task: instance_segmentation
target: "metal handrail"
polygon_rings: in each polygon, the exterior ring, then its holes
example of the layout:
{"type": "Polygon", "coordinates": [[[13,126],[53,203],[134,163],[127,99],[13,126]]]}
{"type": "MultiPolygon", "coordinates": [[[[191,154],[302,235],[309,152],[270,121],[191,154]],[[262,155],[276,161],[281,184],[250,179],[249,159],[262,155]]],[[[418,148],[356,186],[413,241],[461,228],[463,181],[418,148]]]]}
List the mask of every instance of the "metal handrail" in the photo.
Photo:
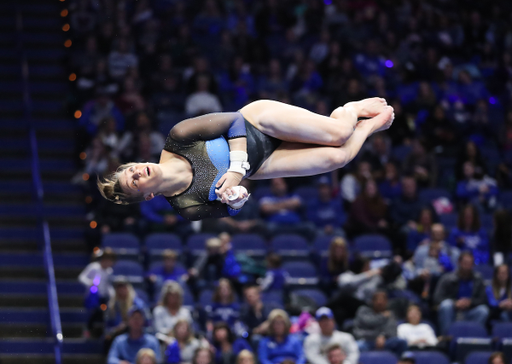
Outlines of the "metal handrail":
{"type": "Polygon", "coordinates": [[[63,337],[57,293],[51,244],[49,227],[44,215],[44,193],[41,175],[37,144],[36,128],[32,118],[32,102],[30,94],[29,79],[29,67],[23,44],[23,18],[21,5],[18,5],[16,17],[17,45],[20,58],[23,96],[23,117],[29,129],[29,134],[31,154],[31,165],[33,188],[33,194],[35,209],[37,215],[39,228],[41,236],[40,242],[44,260],[44,264],[47,277],[47,292],[52,336],[54,343],[55,364],[61,364],[62,360],[62,351],[63,337]]]}

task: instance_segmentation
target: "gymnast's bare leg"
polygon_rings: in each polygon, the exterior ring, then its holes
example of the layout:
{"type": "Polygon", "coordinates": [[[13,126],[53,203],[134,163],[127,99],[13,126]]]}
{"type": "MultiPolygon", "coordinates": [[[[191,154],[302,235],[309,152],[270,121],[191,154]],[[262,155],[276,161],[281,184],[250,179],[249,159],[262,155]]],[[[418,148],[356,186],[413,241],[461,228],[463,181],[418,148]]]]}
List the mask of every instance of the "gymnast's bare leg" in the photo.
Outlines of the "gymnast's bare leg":
{"type": "Polygon", "coordinates": [[[381,113],[387,105],[385,99],[379,98],[371,98],[355,102],[351,102],[334,110],[329,117],[314,113],[302,108],[271,100],[261,100],[253,102],[240,110],[244,117],[259,130],[265,134],[287,142],[291,142],[332,146],[341,146],[347,142],[353,133],[359,117],[374,117],[381,113]]]}
{"type": "Polygon", "coordinates": [[[260,180],[281,177],[291,177],[308,176],[326,173],[345,166],[357,155],[367,137],[375,132],[387,129],[391,126],[394,118],[393,110],[391,106],[385,106],[382,111],[376,116],[370,119],[359,121],[355,129],[343,146],[339,147],[333,147],[292,142],[283,142],[263,164],[257,172],[250,179],[260,180]]]}

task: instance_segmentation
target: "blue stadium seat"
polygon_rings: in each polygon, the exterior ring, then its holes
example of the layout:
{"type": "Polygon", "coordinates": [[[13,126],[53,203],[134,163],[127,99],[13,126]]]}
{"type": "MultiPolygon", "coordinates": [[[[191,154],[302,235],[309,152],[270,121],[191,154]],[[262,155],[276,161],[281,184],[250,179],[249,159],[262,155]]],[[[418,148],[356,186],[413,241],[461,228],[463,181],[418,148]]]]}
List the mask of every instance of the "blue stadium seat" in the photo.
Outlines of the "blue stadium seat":
{"type": "Polygon", "coordinates": [[[125,276],[130,283],[134,284],[141,284],[144,279],[144,271],[142,267],[139,263],[133,261],[127,260],[121,260],[116,262],[116,263],[113,267],[113,276],[125,276]]]}
{"type": "MultiPolygon", "coordinates": [[[[161,267],[162,267],[163,263],[160,261],[154,261],[156,262],[152,262],[149,267],[149,271],[152,271],[161,267]]],[[[186,270],[184,265],[181,262],[177,261],[175,266],[186,270]]]]}
{"type": "Polygon", "coordinates": [[[494,269],[492,266],[484,264],[480,265],[476,265],[474,266],[474,270],[480,273],[482,277],[485,281],[489,282],[492,280],[494,269]]]}
{"type": "Polygon", "coordinates": [[[492,351],[476,351],[468,354],[466,358],[464,363],[467,364],[483,364],[487,363],[489,358],[492,353],[492,351]]]}
{"type": "Polygon", "coordinates": [[[419,199],[424,202],[429,203],[439,198],[444,197],[450,200],[451,202],[452,198],[450,192],[444,189],[438,188],[433,188],[429,189],[424,189],[419,192],[419,199]]]}
{"type": "Polygon", "coordinates": [[[318,197],[318,189],[314,186],[305,186],[295,189],[294,194],[298,195],[303,201],[303,203],[307,204],[318,197]]]}
{"type": "Polygon", "coordinates": [[[439,219],[440,223],[444,225],[447,234],[449,233],[451,229],[457,226],[458,215],[455,213],[452,213],[448,214],[443,214],[439,215],[439,219]]]}
{"type": "Polygon", "coordinates": [[[302,289],[295,289],[294,288],[293,293],[298,295],[308,297],[314,300],[318,307],[324,306],[327,302],[327,298],[324,293],[320,290],[316,289],[306,289],[300,288],[302,289]]]}
{"type": "Polygon", "coordinates": [[[508,191],[503,191],[500,193],[498,201],[503,207],[510,210],[511,208],[512,210],[512,191],[510,190],[508,191]]]}
{"type": "Polygon", "coordinates": [[[267,250],[267,245],[264,239],[260,236],[256,234],[238,234],[233,236],[231,241],[233,249],[236,253],[243,253],[249,256],[253,256],[262,257],[266,254],[267,250]]]}
{"type": "Polygon", "coordinates": [[[211,238],[216,237],[214,234],[210,234],[202,233],[200,234],[195,234],[189,237],[187,241],[186,248],[191,253],[194,255],[197,255],[205,251],[206,247],[206,241],[211,238]]]}
{"type": "Polygon", "coordinates": [[[109,247],[113,249],[116,254],[123,256],[138,256],[140,250],[140,246],[139,239],[134,235],[130,233],[110,233],[103,236],[102,247],[109,247]]]}
{"type": "Polygon", "coordinates": [[[392,149],[392,153],[393,159],[394,159],[400,162],[404,161],[411,151],[411,146],[405,145],[399,145],[401,146],[397,146],[392,149]]]}
{"type": "Polygon", "coordinates": [[[287,284],[298,285],[314,285],[318,284],[318,277],[316,269],[313,264],[308,261],[296,261],[294,262],[285,262],[281,267],[290,275],[287,279],[287,284]]]}
{"type": "Polygon", "coordinates": [[[389,241],[385,236],[377,234],[368,234],[354,238],[354,244],[355,250],[359,252],[363,256],[370,258],[384,258],[392,256],[392,252],[391,245],[389,241]]]}
{"type": "Polygon", "coordinates": [[[199,306],[204,307],[212,304],[213,291],[208,289],[204,290],[202,290],[198,298],[198,302],[199,306]]]}
{"type": "Polygon", "coordinates": [[[492,336],[501,340],[504,339],[512,339],[512,322],[497,322],[493,325],[492,330],[492,336]]]}
{"type": "Polygon", "coordinates": [[[268,186],[259,186],[261,187],[257,187],[252,194],[253,197],[257,200],[261,199],[263,197],[272,195],[271,188],[268,186]]]}
{"type": "Polygon", "coordinates": [[[324,257],[328,255],[329,248],[332,240],[334,238],[331,236],[319,236],[314,240],[313,245],[312,247],[314,252],[320,256],[324,257]]]}
{"type": "Polygon", "coordinates": [[[186,306],[190,306],[188,307],[194,306],[195,302],[193,296],[189,290],[184,290],[183,301],[183,305],[186,306]]]}
{"type": "Polygon", "coordinates": [[[450,364],[450,361],[448,357],[444,354],[440,352],[434,351],[417,351],[413,353],[416,360],[416,364],[433,364],[431,363],[440,364],[450,364]]]}
{"type": "Polygon", "coordinates": [[[177,251],[178,253],[182,251],[182,242],[180,238],[176,235],[171,233],[155,233],[147,236],[145,240],[145,245],[147,250],[150,255],[154,256],[158,256],[162,254],[165,249],[171,249],[177,251]]]}
{"type": "Polygon", "coordinates": [[[468,354],[475,351],[488,351],[492,350],[492,341],[488,336],[486,329],[481,324],[474,322],[460,321],[452,324],[449,328],[447,334],[453,338],[450,345],[450,352],[453,360],[459,362],[463,362],[468,354]]]}
{"type": "Polygon", "coordinates": [[[301,258],[308,257],[310,252],[310,248],[306,240],[302,237],[298,235],[292,234],[284,234],[276,237],[272,240],[270,245],[272,251],[278,254],[284,258],[301,258]]]}
{"type": "Polygon", "coordinates": [[[383,351],[378,351],[374,352],[361,352],[360,354],[359,363],[364,364],[396,364],[398,359],[395,355],[389,352],[383,351]]]}
{"type": "Polygon", "coordinates": [[[264,303],[274,303],[283,306],[284,304],[283,296],[283,292],[280,290],[273,290],[271,291],[267,291],[261,292],[261,298],[264,303]]]}

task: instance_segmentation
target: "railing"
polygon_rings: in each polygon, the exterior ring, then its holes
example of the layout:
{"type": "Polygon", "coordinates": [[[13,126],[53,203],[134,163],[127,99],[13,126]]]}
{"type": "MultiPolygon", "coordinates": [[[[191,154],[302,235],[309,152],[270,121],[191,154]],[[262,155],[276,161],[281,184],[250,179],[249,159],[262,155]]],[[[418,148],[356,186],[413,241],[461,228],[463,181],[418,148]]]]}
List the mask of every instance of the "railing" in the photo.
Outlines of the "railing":
{"type": "Polygon", "coordinates": [[[32,118],[32,102],[30,94],[29,79],[29,68],[23,42],[23,15],[21,5],[18,4],[16,18],[17,40],[17,46],[20,59],[23,97],[23,118],[29,129],[29,135],[31,154],[31,165],[33,188],[33,195],[35,211],[37,215],[40,238],[39,240],[44,259],[44,264],[47,277],[47,292],[52,336],[54,343],[55,364],[61,364],[61,357],[63,338],[59,309],[54,268],[51,246],[49,227],[44,215],[44,193],[40,169],[37,143],[36,128],[32,118]]]}

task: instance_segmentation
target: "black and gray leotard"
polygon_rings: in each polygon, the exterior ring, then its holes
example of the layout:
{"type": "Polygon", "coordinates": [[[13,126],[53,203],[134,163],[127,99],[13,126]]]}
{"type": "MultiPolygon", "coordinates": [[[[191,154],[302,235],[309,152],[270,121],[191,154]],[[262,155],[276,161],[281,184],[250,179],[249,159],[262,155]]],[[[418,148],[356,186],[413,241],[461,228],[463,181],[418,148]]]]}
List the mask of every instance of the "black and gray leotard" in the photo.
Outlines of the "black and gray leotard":
{"type": "Polygon", "coordinates": [[[167,199],[175,210],[182,216],[189,220],[199,220],[207,218],[217,218],[236,215],[239,211],[233,209],[217,200],[215,186],[219,179],[227,172],[230,163],[229,156],[229,146],[227,140],[242,137],[247,137],[247,150],[250,169],[244,178],[248,178],[258,170],[264,162],[280,144],[280,140],[273,138],[262,133],[246,120],[239,111],[235,113],[225,113],[209,114],[182,121],[172,128],[164,146],[164,150],[184,157],[192,165],[193,177],[191,185],[183,192],[167,199]]]}

